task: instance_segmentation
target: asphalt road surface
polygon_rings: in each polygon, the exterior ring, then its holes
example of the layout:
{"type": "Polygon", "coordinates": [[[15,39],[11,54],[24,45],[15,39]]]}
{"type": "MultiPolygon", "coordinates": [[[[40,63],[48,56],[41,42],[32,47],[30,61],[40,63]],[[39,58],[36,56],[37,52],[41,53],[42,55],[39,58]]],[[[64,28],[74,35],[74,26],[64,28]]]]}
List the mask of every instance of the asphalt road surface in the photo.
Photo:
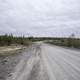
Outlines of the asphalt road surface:
{"type": "Polygon", "coordinates": [[[80,80],[80,51],[75,49],[76,50],[72,49],[64,48],[60,47],[47,44],[38,43],[33,45],[31,46],[33,47],[31,47],[27,50],[24,51],[22,58],[19,62],[17,66],[15,67],[11,77],[8,77],[7,80],[80,80]]]}

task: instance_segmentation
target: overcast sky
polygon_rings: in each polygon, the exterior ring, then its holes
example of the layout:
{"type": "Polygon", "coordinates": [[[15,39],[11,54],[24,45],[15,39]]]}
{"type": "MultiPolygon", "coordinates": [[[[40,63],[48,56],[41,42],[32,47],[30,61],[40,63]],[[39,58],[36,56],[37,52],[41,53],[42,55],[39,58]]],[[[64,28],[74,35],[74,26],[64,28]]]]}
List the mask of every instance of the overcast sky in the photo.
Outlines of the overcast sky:
{"type": "Polygon", "coordinates": [[[80,36],[80,0],[0,0],[0,34],[9,33],[14,33],[16,35],[20,35],[24,34],[25,35],[42,36],[68,36],[72,33],[74,33],[77,35],[75,36],[80,36]]]}

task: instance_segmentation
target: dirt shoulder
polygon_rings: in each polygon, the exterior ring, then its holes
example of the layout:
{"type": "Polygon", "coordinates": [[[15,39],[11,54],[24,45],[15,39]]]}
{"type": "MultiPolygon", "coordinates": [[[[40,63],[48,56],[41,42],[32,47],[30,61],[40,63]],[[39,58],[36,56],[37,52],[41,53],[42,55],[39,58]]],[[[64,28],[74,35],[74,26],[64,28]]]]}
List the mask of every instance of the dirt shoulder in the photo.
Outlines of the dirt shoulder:
{"type": "MultiPolygon", "coordinates": [[[[25,49],[24,50],[24,51],[18,54],[14,55],[8,55],[0,57],[0,80],[49,80],[48,75],[46,71],[46,69],[43,61],[45,60],[42,59],[41,44],[37,44],[39,43],[35,44],[31,45],[33,46],[28,47],[25,49]]],[[[17,49],[20,49],[18,48],[14,48],[14,50],[10,49],[9,48],[8,51],[13,51],[17,49]]],[[[8,49],[6,49],[4,49],[6,50],[8,49]]]]}
{"type": "Polygon", "coordinates": [[[6,80],[49,80],[48,77],[45,66],[43,62],[41,50],[41,45],[39,44],[35,44],[33,45],[25,51],[22,53],[20,61],[18,63],[11,74],[12,74],[9,78],[8,76],[6,80]]]}
{"type": "Polygon", "coordinates": [[[3,46],[1,47],[0,45],[0,56],[4,56],[13,55],[17,53],[19,53],[27,47],[23,46],[3,46]]]}

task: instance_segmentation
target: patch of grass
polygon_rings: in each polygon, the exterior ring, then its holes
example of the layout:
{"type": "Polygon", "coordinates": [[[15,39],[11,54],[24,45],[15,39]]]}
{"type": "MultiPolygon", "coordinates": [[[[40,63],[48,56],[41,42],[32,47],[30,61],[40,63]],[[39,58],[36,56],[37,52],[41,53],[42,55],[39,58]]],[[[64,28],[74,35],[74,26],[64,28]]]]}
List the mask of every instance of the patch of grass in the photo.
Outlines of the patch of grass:
{"type": "Polygon", "coordinates": [[[80,39],[74,38],[58,38],[60,39],[57,38],[52,40],[48,40],[44,43],[55,44],[53,45],[63,46],[75,48],[79,48],[80,50],[80,39]]]}

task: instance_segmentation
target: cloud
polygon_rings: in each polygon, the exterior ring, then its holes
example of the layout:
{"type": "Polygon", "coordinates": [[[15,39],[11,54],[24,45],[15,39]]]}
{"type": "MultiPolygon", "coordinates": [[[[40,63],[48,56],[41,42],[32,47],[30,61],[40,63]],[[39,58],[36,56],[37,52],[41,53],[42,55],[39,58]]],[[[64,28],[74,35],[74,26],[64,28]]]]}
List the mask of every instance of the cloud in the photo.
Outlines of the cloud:
{"type": "Polygon", "coordinates": [[[79,32],[80,26],[80,1],[78,0],[68,0],[70,1],[64,0],[15,0],[17,1],[13,0],[0,0],[0,33],[4,33],[25,34],[25,36],[28,32],[30,35],[39,36],[69,36],[69,34],[74,33],[79,36],[80,34],[80,30],[79,32]]]}

